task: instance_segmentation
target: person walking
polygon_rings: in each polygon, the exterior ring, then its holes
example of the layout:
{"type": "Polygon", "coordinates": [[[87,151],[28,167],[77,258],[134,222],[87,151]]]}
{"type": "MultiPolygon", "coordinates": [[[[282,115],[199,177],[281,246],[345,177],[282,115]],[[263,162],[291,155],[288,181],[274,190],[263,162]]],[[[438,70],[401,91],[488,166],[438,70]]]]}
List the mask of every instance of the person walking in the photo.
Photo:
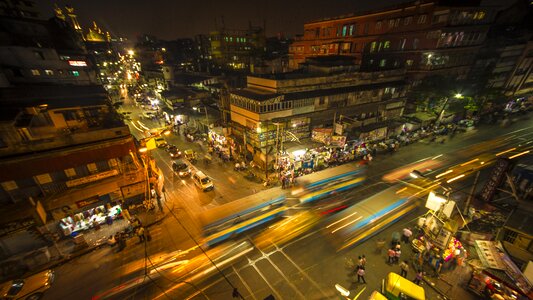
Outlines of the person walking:
{"type": "Polygon", "coordinates": [[[391,247],[388,251],[388,263],[391,264],[394,262],[395,258],[395,250],[392,248],[391,247]]]}
{"type": "Polygon", "coordinates": [[[363,267],[359,267],[357,271],[358,283],[362,282],[361,281],[361,279],[363,283],[366,284],[365,277],[364,279],[365,273],[365,268],[363,267]]]}
{"type": "Polygon", "coordinates": [[[145,236],[145,232],[144,227],[143,228],[142,226],[137,229],[137,235],[139,238],[139,244],[144,242],[146,240],[145,236]]]}
{"type": "Polygon", "coordinates": [[[366,259],[365,255],[361,255],[363,256],[359,256],[359,265],[363,267],[365,267],[366,263],[366,259]]]}
{"type": "Polygon", "coordinates": [[[418,285],[420,285],[421,282],[423,278],[423,274],[422,270],[419,269],[416,274],[416,276],[413,282],[418,285]]]}
{"type": "Polygon", "coordinates": [[[407,274],[409,270],[409,266],[407,261],[404,260],[400,265],[401,272],[400,275],[405,278],[407,277],[407,274]]]}
{"type": "Polygon", "coordinates": [[[395,263],[399,263],[401,254],[401,251],[398,247],[395,251],[395,263]]]}
{"type": "Polygon", "coordinates": [[[413,233],[409,227],[407,227],[403,229],[402,241],[405,243],[409,243],[411,237],[413,233]]]}

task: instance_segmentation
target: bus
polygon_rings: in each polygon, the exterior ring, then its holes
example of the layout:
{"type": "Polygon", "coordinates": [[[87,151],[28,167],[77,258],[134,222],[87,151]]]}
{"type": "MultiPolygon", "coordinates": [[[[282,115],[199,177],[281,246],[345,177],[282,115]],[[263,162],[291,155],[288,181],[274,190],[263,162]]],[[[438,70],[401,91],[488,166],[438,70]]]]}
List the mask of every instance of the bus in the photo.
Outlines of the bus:
{"type": "Polygon", "coordinates": [[[349,163],[338,167],[330,168],[310,174],[298,178],[298,187],[294,188],[290,194],[294,197],[298,197],[301,204],[308,203],[321,199],[330,195],[350,189],[362,184],[366,179],[365,174],[366,168],[356,163],[349,163]]]}
{"type": "Polygon", "coordinates": [[[405,193],[405,189],[403,185],[395,185],[384,190],[346,209],[330,218],[323,229],[324,233],[337,247],[337,252],[346,248],[364,241],[386,227],[392,224],[417,207],[417,202],[415,198],[405,193]]]}
{"type": "Polygon", "coordinates": [[[278,187],[265,190],[232,202],[227,203],[200,213],[199,218],[202,225],[204,237],[204,243],[208,246],[212,246],[235,236],[236,235],[278,218],[282,216],[286,210],[285,201],[285,191],[278,187]]]}

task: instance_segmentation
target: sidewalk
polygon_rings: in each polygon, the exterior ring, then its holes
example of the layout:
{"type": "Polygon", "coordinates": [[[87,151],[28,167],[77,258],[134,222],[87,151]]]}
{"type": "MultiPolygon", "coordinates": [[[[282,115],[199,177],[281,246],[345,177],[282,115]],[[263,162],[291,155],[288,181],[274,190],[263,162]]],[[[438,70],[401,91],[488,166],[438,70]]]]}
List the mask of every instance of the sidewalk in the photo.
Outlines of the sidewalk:
{"type": "MultiPolygon", "coordinates": [[[[92,229],[82,233],[85,239],[85,244],[76,245],[73,239],[67,237],[57,242],[53,245],[48,247],[51,257],[49,262],[40,266],[34,270],[30,270],[26,275],[40,272],[47,269],[52,269],[56,267],[107,245],[107,240],[109,236],[125,229],[130,223],[124,219],[119,219],[114,221],[111,225],[101,225],[101,229],[97,230],[92,229]]],[[[166,208],[164,212],[154,211],[150,212],[144,211],[131,215],[138,217],[144,227],[150,227],[164,220],[169,212],[166,208]]],[[[174,209],[174,203],[170,203],[170,209],[174,209]]]]}

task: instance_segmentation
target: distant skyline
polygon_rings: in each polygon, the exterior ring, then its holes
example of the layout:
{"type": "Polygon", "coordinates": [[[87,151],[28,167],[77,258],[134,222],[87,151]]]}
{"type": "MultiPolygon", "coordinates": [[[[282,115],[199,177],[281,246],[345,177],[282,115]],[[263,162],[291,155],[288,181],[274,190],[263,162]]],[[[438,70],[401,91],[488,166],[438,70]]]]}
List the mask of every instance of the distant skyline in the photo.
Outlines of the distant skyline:
{"type": "Polygon", "coordinates": [[[197,34],[206,34],[216,29],[215,24],[221,25],[223,20],[227,29],[246,29],[250,21],[254,25],[262,27],[265,21],[267,36],[274,36],[281,33],[289,37],[303,33],[303,27],[304,23],[319,19],[388,6],[411,1],[405,0],[374,0],[370,1],[354,0],[338,0],[328,1],[306,0],[267,0],[263,1],[251,0],[206,0],[202,1],[138,0],[114,0],[66,1],[38,0],[36,2],[41,18],[47,19],[53,16],[53,9],[55,2],[60,8],[69,5],[75,9],[80,23],[86,32],[94,20],[103,30],[108,31],[114,36],[136,40],[137,36],[144,34],[150,34],[162,39],[170,40],[180,38],[192,37],[197,34]]]}

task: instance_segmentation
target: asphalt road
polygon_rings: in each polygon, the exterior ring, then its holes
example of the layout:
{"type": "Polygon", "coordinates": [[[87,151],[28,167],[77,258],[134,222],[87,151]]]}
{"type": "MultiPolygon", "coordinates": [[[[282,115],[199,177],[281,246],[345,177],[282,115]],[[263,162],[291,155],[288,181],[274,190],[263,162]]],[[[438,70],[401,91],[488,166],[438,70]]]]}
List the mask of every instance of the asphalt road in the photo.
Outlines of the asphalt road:
{"type": "MultiPolygon", "coordinates": [[[[232,289],[228,282],[233,284],[246,299],[263,299],[271,294],[277,299],[337,299],[337,293],[333,286],[338,282],[356,292],[362,290],[365,286],[352,284],[344,263],[345,257],[365,253],[371,253],[374,246],[371,240],[341,252],[337,253],[328,241],[317,230],[272,251],[264,252],[254,248],[230,266],[223,268],[227,281],[218,273],[206,281],[198,283],[195,288],[182,287],[169,293],[178,295],[165,295],[162,290],[154,285],[145,290],[139,290],[137,295],[127,299],[152,299],[157,296],[168,299],[231,299],[232,289]]],[[[44,299],[89,299],[99,292],[108,290],[143,273],[146,253],[154,262],[170,253],[191,248],[194,244],[175,218],[169,216],[161,224],[150,229],[154,239],[144,249],[142,244],[131,244],[122,253],[114,253],[108,248],[96,251],[57,268],[56,284],[45,294],[44,299]]],[[[494,152],[513,144],[531,142],[532,120],[523,120],[503,129],[497,126],[483,127],[478,130],[457,135],[445,144],[429,144],[419,143],[408,146],[391,155],[378,155],[369,168],[367,183],[362,187],[351,191],[348,196],[357,200],[379,191],[382,176],[396,169],[428,157],[440,156],[442,167],[466,160],[482,152],[494,152]],[[497,145],[493,144],[476,147],[481,142],[499,137],[506,141],[497,145]]],[[[188,179],[182,181],[169,175],[168,158],[164,152],[157,150],[153,154],[166,175],[167,194],[165,200],[178,220],[195,236],[202,235],[195,221],[195,212],[253,193],[252,183],[247,184],[230,166],[215,163],[205,168],[205,172],[214,178],[216,187],[212,195],[198,191],[188,179]],[[234,175],[235,183],[230,180],[234,175]]],[[[379,287],[380,280],[391,267],[384,264],[382,257],[377,254],[369,255],[369,267],[367,271],[367,288],[361,293],[361,300],[379,287]]],[[[393,231],[397,231],[417,215],[413,214],[379,234],[389,239],[393,231]]],[[[164,289],[175,285],[163,279],[154,281],[164,289]]],[[[185,141],[180,137],[169,137],[170,142],[177,145],[185,141]]]]}

